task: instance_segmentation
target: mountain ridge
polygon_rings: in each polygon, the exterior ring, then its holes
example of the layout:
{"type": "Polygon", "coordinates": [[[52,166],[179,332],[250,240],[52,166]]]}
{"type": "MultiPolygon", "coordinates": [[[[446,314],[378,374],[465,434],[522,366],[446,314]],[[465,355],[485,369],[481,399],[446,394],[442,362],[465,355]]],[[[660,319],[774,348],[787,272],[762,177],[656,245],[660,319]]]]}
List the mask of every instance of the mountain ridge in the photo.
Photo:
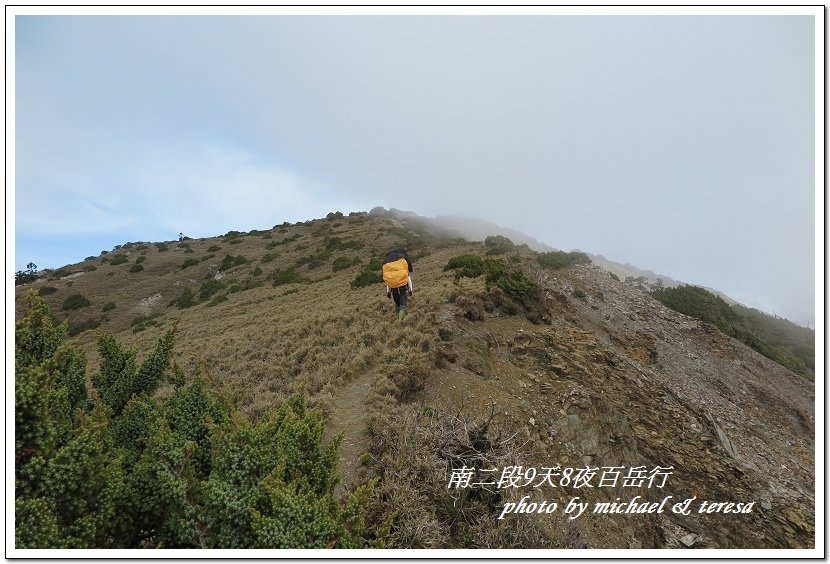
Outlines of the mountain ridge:
{"type": "MultiPolygon", "coordinates": [[[[329,416],[329,435],[344,434],[340,455],[343,492],[370,478],[378,480],[373,496],[373,515],[380,520],[396,507],[389,544],[400,548],[472,546],[590,548],[808,548],[815,545],[814,472],[815,395],[812,384],[704,323],[674,311],[592,264],[575,264],[556,270],[539,265],[537,252],[522,242],[506,250],[428,229],[423,217],[376,209],[369,213],[330,214],[326,218],[209,238],[162,243],[131,243],[16,288],[19,301],[28,289],[55,288],[43,296],[54,312],[77,330],[71,340],[86,353],[94,373],[96,330],[111,332],[137,350],[149,350],[161,327],[178,324],[176,351],[185,367],[206,366],[216,380],[234,386],[243,408],[255,418],[300,389],[329,416]],[[474,488],[460,498],[446,484],[458,461],[528,468],[672,468],[665,487],[613,488],[532,487],[474,488]],[[666,497],[753,504],[753,513],[738,515],[710,513],[567,517],[516,514],[497,519],[508,503],[518,503],[523,495],[564,504],[575,496],[594,504],[635,498],[657,502],[666,497]],[[414,258],[414,291],[407,320],[398,324],[380,283],[352,285],[388,248],[404,244],[414,258]],[[458,256],[477,256],[506,270],[513,278],[461,275],[448,264],[458,256]],[[480,439],[467,444],[475,428],[480,439]]],[[[25,310],[18,300],[16,316],[25,310]]]]}

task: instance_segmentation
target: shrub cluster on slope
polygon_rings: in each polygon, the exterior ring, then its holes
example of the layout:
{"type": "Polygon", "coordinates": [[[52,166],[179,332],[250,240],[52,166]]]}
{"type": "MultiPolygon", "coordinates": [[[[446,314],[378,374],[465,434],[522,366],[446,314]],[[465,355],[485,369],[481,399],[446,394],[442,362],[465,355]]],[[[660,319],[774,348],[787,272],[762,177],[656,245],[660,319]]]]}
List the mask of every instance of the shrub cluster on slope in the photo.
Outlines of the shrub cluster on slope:
{"type": "Polygon", "coordinates": [[[812,380],[814,376],[814,370],[811,360],[815,350],[808,345],[799,345],[773,331],[772,327],[782,325],[772,318],[766,319],[761,313],[751,314],[751,310],[741,307],[732,307],[721,298],[702,288],[686,285],[686,286],[654,290],[650,294],[666,306],[679,312],[712,324],[724,333],[737,339],[746,344],[761,354],[800,375],[812,380]]]}
{"type": "Polygon", "coordinates": [[[181,369],[171,363],[173,330],[165,332],[147,359],[138,364],[135,351],[124,349],[112,336],[99,336],[100,371],[90,378],[96,393],[87,391],[85,357],[63,342],[67,326],[55,324],[42,298],[32,291],[27,297],[30,311],[17,323],[15,359],[15,547],[20,548],[292,548],[380,546],[380,541],[366,536],[364,517],[370,486],[360,486],[343,503],[334,499],[339,438],[323,444],[323,416],[306,406],[303,398],[296,395],[256,422],[250,421],[237,409],[229,393],[214,392],[198,373],[187,384],[181,369]],[[166,400],[157,399],[155,392],[164,380],[176,388],[166,400]]]}
{"type": "Polygon", "coordinates": [[[514,314],[518,312],[517,303],[528,313],[528,318],[535,323],[541,319],[543,309],[542,304],[541,290],[537,284],[530,280],[519,266],[496,258],[485,258],[473,253],[468,253],[452,257],[443,270],[454,270],[456,278],[466,277],[475,278],[484,275],[487,288],[490,293],[490,298],[496,306],[509,314],[514,314]]]}
{"type": "Polygon", "coordinates": [[[537,259],[542,266],[553,269],[558,269],[577,264],[591,264],[590,258],[584,253],[576,251],[567,252],[561,251],[548,252],[540,253],[537,259]]]}

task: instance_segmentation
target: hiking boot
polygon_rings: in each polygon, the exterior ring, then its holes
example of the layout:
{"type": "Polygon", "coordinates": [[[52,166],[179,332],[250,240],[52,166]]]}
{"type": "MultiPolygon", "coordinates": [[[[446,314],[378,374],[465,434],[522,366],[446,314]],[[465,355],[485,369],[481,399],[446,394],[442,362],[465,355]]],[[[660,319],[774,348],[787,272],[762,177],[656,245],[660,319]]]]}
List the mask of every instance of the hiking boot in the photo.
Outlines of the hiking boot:
{"type": "Polygon", "coordinates": [[[401,307],[398,312],[398,317],[399,321],[403,321],[404,318],[406,314],[406,309],[405,307],[401,307]]]}

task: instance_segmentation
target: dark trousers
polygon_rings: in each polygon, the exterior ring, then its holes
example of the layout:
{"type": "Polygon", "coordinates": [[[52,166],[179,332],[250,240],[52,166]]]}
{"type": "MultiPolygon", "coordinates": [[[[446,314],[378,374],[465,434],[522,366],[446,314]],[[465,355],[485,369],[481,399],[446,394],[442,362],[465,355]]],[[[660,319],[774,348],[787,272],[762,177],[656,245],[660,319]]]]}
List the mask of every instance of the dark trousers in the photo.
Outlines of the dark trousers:
{"type": "Polygon", "coordinates": [[[402,308],[406,309],[407,305],[407,295],[408,287],[409,286],[405,285],[398,288],[391,289],[391,293],[393,298],[396,305],[396,311],[402,308]]]}

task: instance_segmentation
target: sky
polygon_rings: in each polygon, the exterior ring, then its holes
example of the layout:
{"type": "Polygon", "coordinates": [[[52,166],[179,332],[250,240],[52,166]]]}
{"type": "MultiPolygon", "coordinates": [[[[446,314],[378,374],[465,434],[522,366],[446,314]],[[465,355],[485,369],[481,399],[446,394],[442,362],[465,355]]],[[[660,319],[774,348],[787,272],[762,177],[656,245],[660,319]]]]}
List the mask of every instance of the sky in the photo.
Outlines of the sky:
{"type": "Polygon", "coordinates": [[[816,60],[817,22],[812,15],[527,15],[479,16],[467,15],[278,16],[138,15],[121,16],[17,15],[14,22],[14,265],[57,269],[127,242],[213,236],[322,217],[332,211],[366,211],[378,205],[412,211],[424,216],[455,215],[476,217],[521,231],[557,249],[586,251],[687,282],[716,289],[745,304],[815,328],[817,255],[816,199],[825,179],[816,177],[816,60]]]}

